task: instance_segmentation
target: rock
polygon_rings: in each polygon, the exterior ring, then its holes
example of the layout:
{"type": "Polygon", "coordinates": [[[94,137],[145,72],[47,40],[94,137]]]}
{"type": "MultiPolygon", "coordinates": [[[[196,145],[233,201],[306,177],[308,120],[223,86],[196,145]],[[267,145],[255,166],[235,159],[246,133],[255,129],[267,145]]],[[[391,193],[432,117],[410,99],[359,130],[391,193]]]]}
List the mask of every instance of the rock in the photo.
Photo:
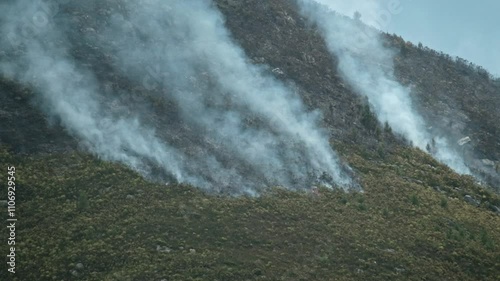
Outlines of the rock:
{"type": "Polygon", "coordinates": [[[458,139],[458,143],[461,147],[462,146],[470,142],[471,141],[470,137],[465,137],[463,138],[459,140],[458,139]]]}
{"type": "Polygon", "coordinates": [[[406,269],[397,267],[396,269],[395,267],[395,271],[399,274],[399,273],[403,273],[405,270],[406,269]]]}
{"type": "Polygon", "coordinates": [[[481,161],[483,165],[491,167],[494,167],[495,166],[495,162],[488,159],[482,159],[481,161]]]}
{"type": "Polygon", "coordinates": [[[196,250],[195,249],[191,249],[188,251],[192,254],[196,253],[196,250]]]}
{"type": "Polygon", "coordinates": [[[76,269],[80,270],[84,268],[84,265],[81,263],[77,263],[75,266],[76,269]]]}
{"type": "Polygon", "coordinates": [[[95,29],[94,29],[90,27],[86,28],[83,30],[85,33],[96,33],[95,29]]]}
{"type": "Polygon", "coordinates": [[[156,251],[160,252],[164,252],[169,253],[171,252],[171,249],[165,246],[163,246],[157,245],[156,247],[156,251]]]}
{"type": "Polygon", "coordinates": [[[491,206],[492,212],[493,210],[496,214],[500,215],[500,207],[492,205],[491,206]]]}
{"type": "Polygon", "coordinates": [[[431,169],[436,170],[437,170],[437,167],[433,166],[429,164],[426,165],[426,166],[431,169]]]}
{"type": "Polygon", "coordinates": [[[389,253],[395,253],[395,250],[393,249],[385,249],[382,251],[389,253]]]}
{"type": "Polygon", "coordinates": [[[131,199],[135,199],[135,197],[134,196],[129,194],[129,195],[126,196],[126,199],[131,200],[131,199]]]}
{"type": "Polygon", "coordinates": [[[262,64],[266,62],[266,59],[263,57],[255,57],[252,59],[253,63],[260,64],[262,64]]]}
{"type": "Polygon", "coordinates": [[[480,201],[476,199],[469,195],[465,195],[464,198],[465,201],[470,204],[476,206],[476,207],[480,205],[480,201]]]}
{"type": "Polygon", "coordinates": [[[78,277],[79,275],[79,273],[75,270],[71,270],[70,272],[72,276],[78,277]]]}
{"type": "Polygon", "coordinates": [[[274,73],[279,75],[283,75],[285,73],[279,68],[275,68],[271,71],[274,73]]]}
{"type": "Polygon", "coordinates": [[[441,188],[439,187],[441,186],[433,186],[432,188],[436,191],[441,193],[442,192],[443,192],[441,188]]]}

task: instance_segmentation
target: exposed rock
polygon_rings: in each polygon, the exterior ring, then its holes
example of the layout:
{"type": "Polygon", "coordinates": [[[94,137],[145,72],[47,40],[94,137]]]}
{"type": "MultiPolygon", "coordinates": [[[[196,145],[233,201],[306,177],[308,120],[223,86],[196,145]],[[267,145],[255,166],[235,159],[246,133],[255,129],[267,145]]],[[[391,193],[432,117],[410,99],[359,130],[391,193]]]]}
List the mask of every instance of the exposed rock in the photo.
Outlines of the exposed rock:
{"type": "Polygon", "coordinates": [[[480,205],[480,201],[476,199],[469,195],[465,195],[464,198],[465,201],[470,204],[475,206],[479,206],[480,205]]]}
{"type": "Polygon", "coordinates": [[[164,252],[169,253],[171,252],[171,249],[165,246],[163,246],[157,245],[156,247],[156,251],[160,252],[164,252]]]}
{"type": "Polygon", "coordinates": [[[76,269],[80,270],[84,268],[84,265],[81,263],[77,263],[75,266],[76,269]]]}
{"type": "Polygon", "coordinates": [[[471,141],[470,137],[465,137],[463,138],[459,140],[458,139],[458,143],[461,147],[462,146],[470,142],[471,141]]]}
{"type": "Polygon", "coordinates": [[[446,193],[446,191],[442,190],[440,186],[433,186],[432,188],[436,191],[440,193],[446,193]]]}
{"type": "Polygon", "coordinates": [[[495,166],[495,162],[488,159],[483,159],[481,160],[483,165],[493,167],[495,166]]]}
{"type": "Polygon", "coordinates": [[[129,194],[129,195],[126,196],[126,199],[130,200],[135,199],[135,196],[129,194]]]}
{"type": "Polygon", "coordinates": [[[400,268],[398,267],[396,269],[395,267],[395,271],[399,274],[400,273],[402,273],[406,271],[404,268],[400,268]]]}
{"type": "Polygon", "coordinates": [[[437,170],[437,167],[433,166],[429,164],[426,165],[426,166],[431,169],[433,170],[437,170]]]}
{"type": "Polygon", "coordinates": [[[284,75],[284,72],[279,68],[275,68],[271,71],[274,73],[280,75],[284,75]]]}
{"type": "Polygon", "coordinates": [[[492,210],[494,212],[499,215],[500,215],[500,207],[493,205],[490,206],[490,207],[492,210]]]}

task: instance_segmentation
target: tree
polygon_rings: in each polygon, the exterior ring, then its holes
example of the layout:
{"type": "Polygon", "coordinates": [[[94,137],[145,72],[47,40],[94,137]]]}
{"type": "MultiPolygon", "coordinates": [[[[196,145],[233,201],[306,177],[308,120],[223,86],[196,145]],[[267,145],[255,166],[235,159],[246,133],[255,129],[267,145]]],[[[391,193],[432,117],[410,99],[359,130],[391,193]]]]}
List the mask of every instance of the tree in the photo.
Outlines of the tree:
{"type": "Polygon", "coordinates": [[[371,110],[369,105],[367,104],[365,104],[362,109],[361,114],[361,123],[370,131],[375,131],[376,127],[377,129],[378,122],[377,118],[373,112],[371,110]]]}
{"type": "Polygon", "coordinates": [[[385,121],[384,126],[384,131],[386,135],[392,135],[392,129],[387,121],[385,121]]]}
{"type": "Polygon", "coordinates": [[[361,15],[362,14],[358,11],[355,11],[353,16],[354,20],[359,21],[360,21],[361,15]]]}

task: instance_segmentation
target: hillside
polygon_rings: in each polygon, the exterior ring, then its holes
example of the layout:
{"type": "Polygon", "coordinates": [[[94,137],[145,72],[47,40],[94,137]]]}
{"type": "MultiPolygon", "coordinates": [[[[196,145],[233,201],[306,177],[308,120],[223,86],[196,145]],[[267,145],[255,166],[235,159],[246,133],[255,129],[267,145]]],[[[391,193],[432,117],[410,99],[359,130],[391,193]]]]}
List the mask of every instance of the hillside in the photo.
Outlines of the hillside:
{"type": "MultiPolygon", "coordinates": [[[[301,187],[297,192],[274,186],[258,197],[224,195],[201,191],[197,187],[176,183],[159,171],[154,171],[148,179],[122,164],[105,161],[87,149],[57,118],[50,117],[38,106],[37,87],[0,76],[0,167],[16,166],[17,252],[16,275],[0,270],[0,280],[498,280],[500,276],[500,177],[494,166],[500,162],[500,82],[479,67],[389,34],[384,35],[387,45],[399,51],[394,60],[396,78],[404,85],[412,85],[412,96],[429,124],[453,137],[453,142],[469,135],[471,142],[463,147],[463,153],[479,178],[458,175],[423,151],[412,147],[386,125],[378,123],[366,100],[346,83],[336,68],[337,58],[331,56],[319,31],[299,15],[294,1],[218,0],[214,3],[222,13],[233,40],[241,46],[254,65],[261,65],[279,80],[297,91],[308,109],[319,109],[323,113],[321,122],[340,158],[350,166],[363,191],[344,192],[340,189],[301,187]]],[[[109,12],[122,9],[119,0],[107,0],[65,5],[59,12],[70,17],[78,30],[71,34],[71,56],[94,72],[108,100],[118,99],[132,109],[143,110],[145,118],[163,140],[182,146],[187,153],[196,154],[202,149],[215,150],[215,146],[197,138],[196,129],[183,123],[173,101],[158,99],[158,89],[148,89],[115,69],[111,59],[117,55],[91,45],[109,23],[109,12]]],[[[0,61],[10,59],[9,54],[0,49],[0,61]]],[[[248,116],[248,122],[260,124],[259,117],[248,116]]],[[[1,253],[8,253],[7,244],[2,242],[1,253]]],[[[232,162],[228,150],[220,154],[232,162]]],[[[0,182],[7,182],[5,171],[0,176],[0,182]]],[[[7,229],[3,228],[2,237],[8,237],[7,229]]],[[[8,195],[4,192],[0,196],[3,201],[8,195]]]]}

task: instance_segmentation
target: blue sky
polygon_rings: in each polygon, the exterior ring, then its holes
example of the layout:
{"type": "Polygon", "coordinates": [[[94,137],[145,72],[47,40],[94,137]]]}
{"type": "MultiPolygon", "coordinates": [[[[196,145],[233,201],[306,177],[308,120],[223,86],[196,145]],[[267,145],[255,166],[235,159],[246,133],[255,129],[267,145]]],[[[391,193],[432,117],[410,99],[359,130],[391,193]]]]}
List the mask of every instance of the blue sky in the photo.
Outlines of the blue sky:
{"type": "Polygon", "coordinates": [[[362,14],[361,20],[369,23],[384,31],[400,35],[406,40],[416,43],[420,42],[424,45],[436,50],[445,52],[453,56],[458,56],[482,66],[496,76],[500,78],[500,0],[494,0],[359,0],[315,0],[328,5],[333,9],[350,16],[357,10],[362,14]]]}
{"type": "Polygon", "coordinates": [[[407,40],[414,42],[421,42],[429,47],[452,55],[461,57],[482,66],[498,77],[500,73],[500,0],[479,0],[475,1],[465,0],[401,0],[402,11],[393,17],[387,28],[388,32],[399,34],[407,40]]]}

